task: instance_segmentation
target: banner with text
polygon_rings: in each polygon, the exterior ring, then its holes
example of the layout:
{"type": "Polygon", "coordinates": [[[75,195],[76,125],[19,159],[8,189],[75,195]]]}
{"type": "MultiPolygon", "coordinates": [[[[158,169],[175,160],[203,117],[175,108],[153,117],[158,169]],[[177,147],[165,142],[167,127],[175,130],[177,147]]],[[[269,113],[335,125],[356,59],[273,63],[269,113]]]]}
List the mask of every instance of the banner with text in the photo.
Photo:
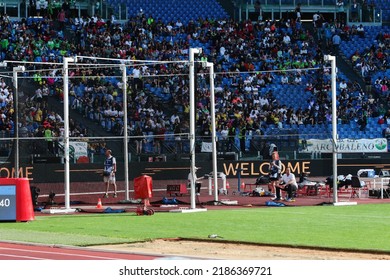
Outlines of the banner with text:
{"type": "MultiPolygon", "coordinates": [[[[387,142],[387,138],[361,139],[350,139],[340,139],[337,141],[336,150],[339,153],[371,153],[386,152],[388,151],[387,142]]],[[[308,139],[306,140],[300,140],[300,153],[333,153],[333,143],[332,139],[308,139]]]]}

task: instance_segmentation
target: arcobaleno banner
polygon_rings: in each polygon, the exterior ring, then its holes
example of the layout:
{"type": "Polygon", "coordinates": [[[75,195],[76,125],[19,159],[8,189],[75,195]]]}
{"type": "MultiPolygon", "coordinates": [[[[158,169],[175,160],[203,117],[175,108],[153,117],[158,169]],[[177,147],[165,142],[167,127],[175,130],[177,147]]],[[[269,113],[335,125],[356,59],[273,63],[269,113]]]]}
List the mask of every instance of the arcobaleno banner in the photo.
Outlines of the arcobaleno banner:
{"type": "MultiPolygon", "coordinates": [[[[336,152],[341,153],[371,153],[386,152],[388,151],[387,142],[387,138],[361,139],[350,139],[338,139],[336,146],[336,152]]],[[[333,153],[333,143],[332,139],[322,139],[324,140],[316,139],[310,139],[306,140],[300,140],[300,146],[299,153],[333,153]]]]}

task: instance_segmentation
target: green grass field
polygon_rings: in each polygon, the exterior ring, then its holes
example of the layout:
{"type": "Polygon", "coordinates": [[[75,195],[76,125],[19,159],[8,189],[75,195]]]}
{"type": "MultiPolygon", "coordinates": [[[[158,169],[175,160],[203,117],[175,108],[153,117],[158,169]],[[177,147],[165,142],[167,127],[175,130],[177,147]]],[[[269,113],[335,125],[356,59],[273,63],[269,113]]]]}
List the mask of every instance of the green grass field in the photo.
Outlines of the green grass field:
{"type": "Polygon", "coordinates": [[[208,239],[208,234],[219,234],[224,240],[268,244],[281,244],[297,246],[315,246],[329,248],[338,248],[368,250],[376,250],[390,252],[390,204],[365,204],[367,205],[347,206],[281,207],[271,208],[249,208],[226,210],[210,210],[206,212],[190,213],[157,213],[152,216],[137,216],[133,213],[108,214],[64,215],[37,216],[35,221],[24,223],[0,223],[0,239],[4,241],[19,241],[40,243],[84,246],[102,244],[125,243],[162,238],[173,238],[178,237],[185,238],[208,239]]]}

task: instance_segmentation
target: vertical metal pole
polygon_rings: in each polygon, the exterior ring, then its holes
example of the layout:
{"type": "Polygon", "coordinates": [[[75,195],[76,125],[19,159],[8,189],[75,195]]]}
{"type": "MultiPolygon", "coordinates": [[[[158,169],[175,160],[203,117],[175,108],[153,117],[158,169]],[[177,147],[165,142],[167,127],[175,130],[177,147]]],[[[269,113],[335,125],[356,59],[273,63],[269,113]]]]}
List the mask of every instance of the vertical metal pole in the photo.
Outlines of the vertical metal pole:
{"type": "Polygon", "coordinates": [[[69,150],[69,109],[68,102],[69,104],[68,87],[68,62],[74,62],[74,58],[64,57],[63,62],[63,88],[64,102],[63,100],[64,108],[64,148],[65,170],[64,184],[65,194],[65,208],[70,210],[70,173],[69,150]]]}
{"type": "Polygon", "coordinates": [[[129,176],[128,172],[129,168],[128,169],[129,164],[128,159],[128,131],[127,126],[128,128],[127,109],[127,82],[126,65],[122,63],[121,68],[122,72],[123,94],[123,103],[124,117],[123,115],[124,121],[123,120],[124,126],[124,162],[125,190],[125,199],[129,201],[129,176]]]}
{"type": "Polygon", "coordinates": [[[14,162],[15,174],[15,178],[19,178],[19,135],[18,122],[19,124],[18,116],[19,112],[18,111],[18,73],[19,67],[13,67],[13,79],[15,94],[15,98],[14,103],[15,113],[14,134],[16,138],[15,147],[15,153],[14,158],[15,164],[14,162]]]}
{"type": "Polygon", "coordinates": [[[19,125],[19,117],[18,102],[19,104],[18,97],[19,94],[18,89],[18,72],[24,72],[26,67],[22,66],[15,66],[17,67],[13,67],[13,82],[15,94],[14,106],[15,120],[14,126],[15,142],[15,155],[14,159],[15,161],[14,165],[15,171],[15,178],[19,178],[19,173],[20,169],[19,164],[19,125]]]}
{"type": "Polygon", "coordinates": [[[237,188],[239,194],[241,191],[241,173],[242,169],[240,168],[237,169],[238,182],[238,186],[237,188]]]}
{"type": "Polygon", "coordinates": [[[338,202],[337,175],[337,142],[338,144],[337,135],[337,111],[336,104],[337,100],[336,95],[336,58],[335,56],[327,55],[328,59],[331,63],[331,80],[332,102],[332,129],[333,151],[332,155],[333,169],[333,202],[336,203],[338,202]]]}
{"type": "Polygon", "coordinates": [[[210,175],[208,178],[208,191],[209,195],[212,195],[212,178],[210,175]]]}
{"type": "Polygon", "coordinates": [[[215,109],[214,79],[214,64],[209,62],[207,62],[207,67],[211,68],[210,69],[209,73],[210,85],[210,104],[211,122],[212,122],[211,126],[212,132],[211,130],[212,138],[212,160],[213,169],[214,191],[214,201],[218,201],[218,185],[217,166],[217,162],[216,131],[215,109]]]}
{"type": "MultiPolygon", "coordinates": [[[[190,141],[190,171],[194,179],[195,169],[195,112],[195,80],[194,73],[195,75],[194,64],[194,54],[202,51],[196,48],[189,48],[189,73],[190,107],[190,135],[189,133],[190,141]]],[[[191,204],[190,208],[194,210],[196,206],[195,201],[195,181],[190,179],[191,204]]]]}

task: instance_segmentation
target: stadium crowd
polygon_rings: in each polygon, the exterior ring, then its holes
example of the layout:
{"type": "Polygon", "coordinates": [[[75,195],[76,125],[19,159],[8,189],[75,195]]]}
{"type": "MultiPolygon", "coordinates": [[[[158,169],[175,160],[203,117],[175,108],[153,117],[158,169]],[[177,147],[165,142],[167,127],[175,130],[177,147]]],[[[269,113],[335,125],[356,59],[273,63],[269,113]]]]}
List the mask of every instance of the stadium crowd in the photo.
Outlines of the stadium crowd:
{"type": "Polygon", "coordinates": [[[389,92],[390,81],[388,77],[384,76],[383,77],[379,77],[372,82],[370,78],[379,72],[385,72],[390,66],[389,56],[390,48],[390,34],[384,34],[383,32],[379,32],[375,39],[376,42],[372,44],[370,48],[366,48],[363,52],[356,51],[350,59],[354,67],[360,72],[361,76],[367,78],[370,85],[374,82],[374,88],[375,92],[383,96],[387,96],[389,92]]]}
{"type": "MultiPolygon", "coordinates": [[[[123,135],[123,93],[119,67],[112,67],[112,61],[97,58],[122,59],[128,66],[129,83],[127,108],[130,134],[136,136],[137,152],[161,152],[163,141],[168,139],[167,132],[173,133],[174,151],[181,152],[186,148],[182,145],[183,135],[189,131],[188,119],[189,107],[188,63],[182,62],[188,59],[188,49],[194,45],[202,46],[204,52],[196,60],[213,62],[215,66],[217,137],[231,150],[234,143],[243,151],[250,149],[246,139],[255,139],[266,133],[268,127],[276,127],[325,124],[331,122],[330,81],[330,68],[323,59],[324,52],[335,51],[332,41],[333,35],[342,34],[344,39],[354,35],[346,26],[335,22],[327,22],[321,17],[321,25],[315,25],[313,33],[303,27],[298,17],[294,16],[277,21],[266,20],[257,22],[246,21],[238,22],[231,19],[194,19],[186,26],[180,21],[165,23],[149,15],[141,14],[133,17],[125,24],[116,23],[114,16],[106,21],[97,15],[89,17],[72,17],[66,12],[63,18],[51,19],[11,21],[5,14],[0,16],[1,44],[1,60],[46,62],[50,64],[28,64],[26,75],[33,77],[35,89],[27,93],[27,99],[23,105],[19,131],[21,135],[49,137],[61,136],[63,132],[63,121],[59,113],[48,111],[47,96],[55,96],[61,103],[63,96],[61,70],[63,57],[78,55],[78,66],[71,65],[69,69],[70,80],[69,91],[72,109],[77,110],[85,117],[98,123],[105,129],[117,135],[123,135]],[[302,92],[311,92],[306,104],[287,104],[276,98],[270,84],[295,85],[302,92]],[[164,61],[165,63],[142,63],[142,61],[164,61]],[[92,67],[88,63],[101,64],[92,67]]],[[[361,130],[365,129],[368,117],[381,116],[386,119],[390,117],[387,106],[379,106],[377,92],[361,88],[357,82],[339,79],[338,84],[338,113],[343,122],[358,120],[361,130]]],[[[196,92],[197,134],[206,138],[211,136],[211,120],[209,108],[208,70],[197,64],[196,92]]],[[[352,57],[355,67],[364,68],[363,64],[373,66],[371,71],[388,67],[387,57],[389,41],[385,39],[388,34],[377,35],[381,45],[356,58],[352,57]]],[[[0,100],[1,114],[1,130],[13,131],[13,111],[12,89],[2,81],[0,100]]],[[[88,136],[88,128],[72,121],[70,126],[71,136],[88,136]]],[[[91,150],[100,154],[104,147],[93,146],[91,150]]],[[[388,78],[383,78],[380,83],[388,86],[388,78]]],[[[47,146],[50,152],[55,153],[55,146],[47,146]]]]}

